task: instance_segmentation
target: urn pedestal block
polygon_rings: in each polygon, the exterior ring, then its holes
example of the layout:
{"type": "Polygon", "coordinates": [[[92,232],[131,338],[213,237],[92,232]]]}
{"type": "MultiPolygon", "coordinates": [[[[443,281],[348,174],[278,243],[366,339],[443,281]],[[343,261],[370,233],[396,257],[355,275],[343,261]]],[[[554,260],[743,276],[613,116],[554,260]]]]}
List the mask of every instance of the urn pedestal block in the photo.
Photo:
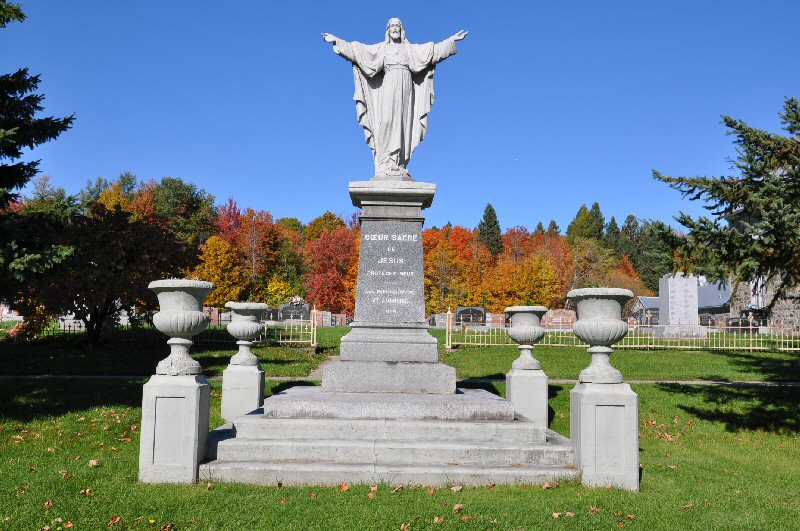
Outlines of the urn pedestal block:
{"type": "Polygon", "coordinates": [[[569,291],[567,296],[577,307],[578,319],[572,329],[580,339],[589,344],[588,352],[592,355],[591,364],[579,374],[579,382],[570,394],[571,436],[577,467],[581,470],[583,483],[590,486],[612,486],[639,491],[639,452],[638,397],[623,380],[622,373],[610,364],[611,345],[624,338],[628,330],[627,324],[621,319],[623,306],[634,295],[630,290],[614,288],[588,288],[569,291]]]}
{"type": "Polygon", "coordinates": [[[265,373],[259,366],[259,360],[252,352],[253,341],[263,332],[264,327],[261,321],[268,308],[268,304],[249,302],[239,302],[229,301],[224,305],[231,310],[231,321],[227,326],[228,332],[237,339],[238,351],[231,359],[229,365],[223,373],[223,381],[221,414],[225,421],[229,422],[260,407],[264,401],[265,373]]]}
{"type": "Polygon", "coordinates": [[[139,480],[146,483],[192,483],[198,480],[198,464],[204,459],[209,431],[210,386],[203,375],[188,375],[180,376],[154,375],[144,386],[143,393],[139,472],[139,480]]]}
{"type": "Polygon", "coordinates": [[[209,429],[210,403],[210,386],[203,375],[201,365],[189,356],[190,338],[204,330],[210,321],[203,311],[203,302],[214,287],[210,282],[180,279],[168,279],[151,282],[148,287],[158,295],[160,312],[154,315],[153,323],[159,331],[169,336],[170,355],[158,364],[156,373],[144,386],[143,393],[139,469],[139,480],[148,483],[191,483],[197,481],[199,463],[205,458],[209,429]]]}
{"type": "Polygon", "coordinates": [[[506,375],[506,397],[512,403],[515,413],[538,425],[545,427],[549,424],[548,391],[548,378],[542,369],[540,361],[533,357],[534,346],[544,337],[545,330],[541,325],[541,318],[547,312],[547,308],[542,306],[514,306],[505,308],[506,314],[510,315],[511,325],[508,332],[510,337],[519,344],[520,355],[518,359],[513,362],[511,371],[506,375]]]}

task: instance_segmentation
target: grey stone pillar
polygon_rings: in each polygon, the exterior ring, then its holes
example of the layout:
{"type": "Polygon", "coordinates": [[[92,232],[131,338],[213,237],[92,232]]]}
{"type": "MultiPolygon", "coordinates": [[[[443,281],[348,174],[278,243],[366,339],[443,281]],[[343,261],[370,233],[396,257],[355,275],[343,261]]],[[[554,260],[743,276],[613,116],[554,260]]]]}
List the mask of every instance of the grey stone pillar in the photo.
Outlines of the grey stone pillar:
{"type": "Polygon", "coordinates": [[[341,339],[341,361],[324,367],[322,386],[324,392],[423,393],[450,394],[455,393],[456,369],[438,362],[438,341],[428,333],[425,317],[422,229],[424,218],[421,211],[431,205],[435,192],[435,184],[409,181],[370,180],[350,183],[350,193],[353,204],[362,209],[359,273],[356,294],[355,316],[351,332],[341,339]]]}

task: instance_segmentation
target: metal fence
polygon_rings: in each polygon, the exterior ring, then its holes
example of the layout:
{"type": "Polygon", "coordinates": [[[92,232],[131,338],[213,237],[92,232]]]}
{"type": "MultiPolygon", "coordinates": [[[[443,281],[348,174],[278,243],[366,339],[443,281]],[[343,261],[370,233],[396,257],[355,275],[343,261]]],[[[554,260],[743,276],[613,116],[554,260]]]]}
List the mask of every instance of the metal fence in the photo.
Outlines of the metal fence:
{"type": "MultiPolygon", "coordinates": [[[[279,322],[264,322],[264,330],[254,342],[264,345],[271,345],[290,346],[300,348],[313,348],[317,346],[317,325],[316,310],[312,310],[310,319],[306,320],[291,319],[279,322]]],[[[101,337],[143,342],[165,342],[165,336],[150,325],[134,326],[130,324],[116,324],[103,330],[101,337]]],[[[210,326],[192,339],[195,344],[226,343],[235,343],[237,340],[227,332],[226,326],[230,321],[230,317],[217,319],[217,324],[210,326]]],[[[39,337],[54,337],[66,335],[82,335],[86,333],[85,325],[79,320],[55,320],[41,333],[39,337]]]]}
{"type": "MultiPolygon", "coordinates": [[[[740,351],[800,351],[800,330],[797,323],[772,322],[760,327],[756,322],[746,321],[736,326],[697,326],[675,325],[650,326],[630,325],[628,335],[613,347],[617,349],[653,350],[717,350],[740,351]]],[[[447,349],[462,347],[485,347],[511,345],[517,345],[508,335],[507,327],[496,325],[479,325],[455,322],[453,314],[448,313],[445,344],[447,349]]],[[[545,336],[538,345],[553,347],[585,347],[589,346],[577,338],[570,327],[559,326],[558,328],[547,328],[545,336]]]]}

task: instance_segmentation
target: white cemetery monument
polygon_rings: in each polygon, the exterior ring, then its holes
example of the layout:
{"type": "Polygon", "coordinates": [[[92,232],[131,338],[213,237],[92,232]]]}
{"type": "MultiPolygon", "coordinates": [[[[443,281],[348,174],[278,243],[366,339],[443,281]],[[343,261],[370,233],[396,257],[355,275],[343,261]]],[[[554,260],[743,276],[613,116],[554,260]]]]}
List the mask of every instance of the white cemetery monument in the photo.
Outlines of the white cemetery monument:
{"type": "MultiPolygon", "coordinates": [[[[348,183],[352,204],[361,209],[361,240],[355,314],[352,330],[341,339],[341,361],[324,366],[321,386],[296,386],[267,398],[258,409],[251,400],[264,380],[249,355],[249,336],[241,332],[240,350],[224,375],[236,373],[236,385],[222,387],[234,391],[223,413],[233,421],[208,435],[208,385],[197,367],[187,363],[190,338],[205,326],[197,312],[173,310],[163,331],[172,336],[173,353],[145,387],[140,480],[151,482],[210,480],[272,485],[375,483],[439,485],[454,482],[469,484],[533,483],[582,476],[584,483],[638,489],[638,402],[635,394],[609,362],[610,346],[626,334],[627,326],[620,318],[621,307],[632,294],[626,290],[595,290],[573,294],[579,308],[575,331],[591,346],[592,364],[572,394],[573,440],[549,430],[547,378],[532,350],[545,333],[539,322],[547,308],[526,306],[511,307],[512,337],[520,343],[520,355],[507,377],[509,400],[480,389],[457,388],[456,369],[440,362],[437,340],[429,334],[425,317],[422,237],[424,210],[432,206],[436,184],[413,180],[407,169],[410,158],[427,133],[436,65],[456,53],[456,44],[468,35],[464,30],[438,43],[411,44],[400,20],[390,19],[380,43],[369,45],[348,41],[327,33],[322,38],[353,67],[358,118],[375,161],[375,174],[370,179],[348,183]]],[[[181,298],[179,281],[155,284],[155,288],[173,290],[180,310],[194,310],[198,303],[193,297],[181,298]]],[[[194,294],[208,286],[189,285],[194,294]]],[[[160,294],[160,302],[175,302],[160,294]]]]}
{"type": "Polygon", "coordinates": [[[707,328],[700,325],[698,306],[698,277],[680,272],[663,275],[659,280],[659,324],[655,328],[656,336],[667,337],[705,337],[707,328]]]}

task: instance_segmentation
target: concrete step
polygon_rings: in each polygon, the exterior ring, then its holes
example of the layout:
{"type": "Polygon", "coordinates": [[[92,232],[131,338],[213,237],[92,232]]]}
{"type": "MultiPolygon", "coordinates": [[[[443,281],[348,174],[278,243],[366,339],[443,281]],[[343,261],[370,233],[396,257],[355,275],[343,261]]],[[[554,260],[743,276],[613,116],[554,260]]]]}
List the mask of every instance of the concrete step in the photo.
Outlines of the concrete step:
{"type": "Polygon", "coordinates": [[[300,418],[296,419],[266,418],[258,411],[235,420],[236,439],[334,439],[343,440],[366,439],[378,439],[425,441],[459,441],[476,443],[485,442],[544,442],[546,438],[546,428],[525,421],[495,422],[430,421],[416,420],[375,420],[353,419],[344,422],[338,419],[314,419],[300,418]]]}
{"type": "Polygon", "coordinates": [[[576,479],[580,475],[574,467],[546,466],[470,467],[462,466],[410,465],[388,464],[384,465],[364,464],[298,463],[252,461],[223,461],[219,460],[200,465],[200,480],[256,484],[268,486],[280,483],[284,485],[338,485],[344,481],[350,484],[373,484],[377,483],[413,485],[440,486],[455,483],[465,485],[513,484],[532,484],[561,479],[576,479]]]}
{"type": "Polygon", "coordinates": [[[350,440],[332,439],[242,439],[237,436],[217,443],[215,458],[222,461],[247,461],[325,463],[388,465],[447,465],[491,467],[528,465],[567,466],[573,464],[573,450],[569,444],[547,443],[434,441],[420,440],[354,439],[350,440]]]}

